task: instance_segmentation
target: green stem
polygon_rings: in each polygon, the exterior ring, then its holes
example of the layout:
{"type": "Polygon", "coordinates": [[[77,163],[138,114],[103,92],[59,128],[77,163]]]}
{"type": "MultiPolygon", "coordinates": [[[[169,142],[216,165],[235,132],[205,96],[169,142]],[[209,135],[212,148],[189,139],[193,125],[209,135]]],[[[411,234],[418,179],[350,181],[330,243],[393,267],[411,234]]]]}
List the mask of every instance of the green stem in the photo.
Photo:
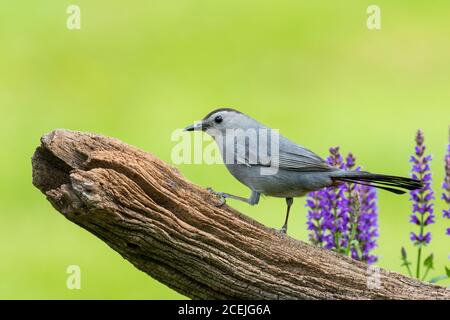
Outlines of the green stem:
{"type": "Polygon", "coordinates": [[[350,214],[350,220],[351,228],[350,235],[347,247],[344,255],[350,256],[351,254],[352,243],[356,236],[357,231],[358,219],[360,212],[360,200],[355,190],[355,185],[349,183],[347,186],[347,191],[348,189],[347,195],[350,205],[351,209],[350,214]]]}
{"type": "Polygon", "coordinates": [[[428,268],[426,269],[424,274],[421,280],[424,281],[427,275],[429,270],[430,270],[430,267],[426,267],[428,268]]]}
{"type": "MultiPolygon", "coordinates": [[[[418,254],[417,263],[416,278],[419,279],[420,279],[420,267],[421,263],[422,245],[424,244],[420,243],[419,242],[418,254]]],[[[419,236],[421,240],[423,237],[424,225],[423,227],[424,219],[424,214],[420,214],[420,231],[419,236]]],[[[420,200],[422,203],[422,193],[420,196],[420,200]]]]}
{"type": "Polygon", "coordinates": [[[413,276],[410,266],[409,267],[410,262],[405,258],[404,260],[403,258],[404,265],[406,266],[408,273],[410,277],[414,277],[413,276]]]}
{"type": "MultiPolygon", "coordinates": [[[[350,217],[350,222],[351,226],[350,235],[348,241],[347,246],[345,250],[345,255],[348,256],[350,252],[352,237],[353,239],[353,225],[354,227],[353,218],[353,213],[354,215],[353,209],[353,207],[349,213],[350,217]]],[[[347,197],[350,204],[352,204],[352,203],[351,184],[349,183],[346,184],[347,188],[347,197]]]]}
{"type": "Polygon", "coordinates": [[[338,230],[338,218],[337,207],[337,203],[336,201],[333,205],[333,212],[334,222],[333,222],[336,229],[335,233],[334,234],[334,240],[336,248],[336,252],[340,253],[341,252],[340,243],[339,245],[340,232],[336,231],[338,230]]]}
{"type": "Polygon", "coordinates": [[[340,232],[335,232],[334,239],[336,247],[336,252],[340,253],[341,251],[339,240],[340,236],[340,232]]]}
{"type": "MultiPolygon", "coordinates": [[[[419,242],[418,254],[417,261],[416,278],[420,280],[420,271],[421,259],[422,249],[423,243],[419,242]]],[[[419,213],[420,215],[420,226],[419,239],[423,239],[424,225],[424,213],[419,213]]],[[[420,189],[419,194],[419,203],[423,203],[424,201],[423,197],[424,195],[424,191],[420,189]]],[[[421,172],[420,177],[420,181],[423,181],[423,175],[421,172]]]]}
{"type": "Polygon", "coordinates": [[[417,267],[416,274],[416,278],[419,279],[420,279],[420,263],[421,259],[422,247],[419,247],[418,252],[417,267]]]}
{"type": "MultiPolygon", "coordinates": [[[[323,231],[321,226],[324,218],[322,217],[317,220],[318,238],[318,239],[322,239],[322,238],[323,231]]],[[[317,195],[315,197],[315,203],[317,209],[318,207],[320,202],[317,195]]],[[[317,243],[317,244],[321,249],[323,246],[323,240],[318,240],[317,243]]]]}
{"type": "Polygon", "coordinates": [[[350,256],[350,254],[352,243],[355,237],[356,232],[356,228],[355,224],[352,224],[352,228],[350,237],[348,243],[348,245],[346,249],[345,255],[350,256]]]}

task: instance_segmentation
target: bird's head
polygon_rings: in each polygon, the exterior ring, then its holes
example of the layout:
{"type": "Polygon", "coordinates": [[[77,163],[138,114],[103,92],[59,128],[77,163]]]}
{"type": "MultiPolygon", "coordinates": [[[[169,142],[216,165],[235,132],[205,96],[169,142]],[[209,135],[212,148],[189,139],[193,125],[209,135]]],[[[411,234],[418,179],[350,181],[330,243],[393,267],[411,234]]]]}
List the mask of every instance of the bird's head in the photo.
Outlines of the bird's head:
{"type": "Polygon", "coordinates": [[[231,129],[247,129],[259,125],[255,120],[237,110],[230,108],[221,108],[210,112],[200,121],[196,122],[196,123],[185,128],[185,131],[205,131],[211,135],[215,131],[224,134],[226,130],[231,129]]]}

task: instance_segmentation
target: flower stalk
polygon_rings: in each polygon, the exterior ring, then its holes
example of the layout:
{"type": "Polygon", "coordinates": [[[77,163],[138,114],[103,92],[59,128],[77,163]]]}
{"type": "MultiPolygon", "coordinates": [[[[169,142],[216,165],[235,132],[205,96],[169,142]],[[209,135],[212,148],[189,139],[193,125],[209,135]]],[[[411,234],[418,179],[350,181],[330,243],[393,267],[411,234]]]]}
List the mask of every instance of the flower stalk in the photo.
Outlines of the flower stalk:
{"type": "MultiPolygon", "coordinates": [[[[431,239],[431,232],[426,232],[426,228],[430,225],[434,223],[434,210],[433,206],[434,194],[431,187],[432,177],[430,167],[430,163],[432,159],[431,155],[425,155],[426,148],[424,141],[424,133],[419,129],[416,134],[415,141],[416,143],[413,156],[412,154],[410,161],[412,164],[412,171],[411,178],[419,180],[425,185],[422,189],[414,190],[410,192],[412,204],[412,213],[410,216],[410,222],[419,228],[419,232],[410,232],[410,239],[417,248],[417,257],[415,277],[420,280],[421,276],[422,256],[424,247],[430,243],[431,239]]],[[[432,255],[423,261],[426,268],[425,275],[428,271],[432,262],[433,256],[432,255]]]]}
{"type": "MultiPolygon", "coordinates": [[[[450,219],[450,126],[449,129],[449,142],[447,146],[447,152],[444,159],[445,174],[443,184],[442,183],[443,192],[441,198],[444,202],[445,205],[443,211],[443,218],[448,219],[450,219]]],[[[446,228],[446,235],[450,235],[450,228],[446,228]]]]}

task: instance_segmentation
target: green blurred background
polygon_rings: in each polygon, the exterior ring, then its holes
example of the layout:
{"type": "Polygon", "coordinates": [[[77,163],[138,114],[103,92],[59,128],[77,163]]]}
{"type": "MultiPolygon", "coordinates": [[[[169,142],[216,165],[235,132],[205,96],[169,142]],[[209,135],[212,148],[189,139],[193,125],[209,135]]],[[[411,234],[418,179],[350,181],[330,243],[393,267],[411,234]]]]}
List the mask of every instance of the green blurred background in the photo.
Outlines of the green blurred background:
{"type": "MultiPolygon", "coordinates": [[[[434,156],[433,169],[435,191],[440,190],[450,114],[450,1],[376,1],[382,11],[382,31],[368,30],[366,8],[372,1],[268,1],[263,0],[241,1],[172,0],[134,1],[16,1],[0,2],[0,140],[2,151],[0,159],[0,298],[122,298],[171,299],[184,297],[137,270],[101,241],[58,214],[31,183],[31,157],[41,135],[56,128],[90,131],[115,137],[151,152],[169,162],[173,144],[169,137],[174,129],[186,126],[215,107],[230,106],[250,114],[269,126],[280,129],[284,135],[325,157],[329,146],[340,145],[344,152],[352,151],[361,165],[374,172],[408,175],[415,131],[421,127],[425,132],[428,149],[434,156]],[[81,266],[82,290],[67,290],[66,285],[66,267],[72,264],[81,266]],[[66,9],[72,3],[81,7],[81,30],[68,30],[66,9]]],[[[416,255],[408,241],[410,230],[408,197],[379,192],[380,217],[379,266],[400,272],[400,246],[405,245],[414,259],[416,255]]],[[[222,165],[181,165],[180,169],[189,179],[200,185],[247,196],[248,190],[232,178],[222,165]]],[[[284,221],[285,200],[266,198],[255,208],[229,200],[230,204],[270,227],[279,228],[284,221]]],[[[443,234],[448,223],[441,218],[442,200],[436,202],[437,222],[432,228],[434,240],[424,253],[435,252],[436,268],[430,275],[441,274],[450,250],[450,239],[443,234]]],[[[289,235],[306,241],[304,198],[294,202],[289,235]]]]}

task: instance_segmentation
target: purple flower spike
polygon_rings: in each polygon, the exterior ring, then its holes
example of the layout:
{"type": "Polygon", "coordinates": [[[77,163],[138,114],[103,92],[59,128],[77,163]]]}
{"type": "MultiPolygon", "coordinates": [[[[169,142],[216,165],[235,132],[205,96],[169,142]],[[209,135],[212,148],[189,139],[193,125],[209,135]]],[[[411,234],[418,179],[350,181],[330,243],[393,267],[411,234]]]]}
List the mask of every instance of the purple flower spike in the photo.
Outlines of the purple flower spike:
{"type": "Polygon", "coordinates": [[[410,238],[415,245],[427,245],[431,240],[431,233],[425,233],[425,227],[434,223],[434,212],[432,200],[435,198],[431,186],[432,178],[430,168],[430,164],[432,157],[429,155],[425,155],[426,148],[424,142],[424,136],[422,130],[417,130],[416,139],[415,154],[409,159],[412,163],[412,178],[420,180],[424,183],[424,187],[419,190],[414,190],[410,192],[411,198],[409,199],[413,202],[412,209],[413,213],[410,217],[410,222],[418,226],[420,230],[418,234],[412,232],[410,238]]]}
{"type": "Polygon", "coordinates": [[[339,147],[338,146],[336,147],[331,147],[329,150],[330,154],[328,158],[326,159],[327,163],[338,168],[343,169],[345,168],[345,164],[341,155],[339,151],[339,147]]]}
{"type": "MultiPolygon", "coordinates": [[[[344,191],[343,184],[336,187],[329,187],[324,189],[324,197],[328,200],[326,200],[328,212],[327,225],[329,231],[329,235],[325,247],[328,249],[334,249],[335,251],[343,253],[347,240],[348,224],[347,209],[345,205],[344,191]]],[[[345,169],[345,165],[344,160],[339,151],[339,147],[331,147],[329,150],[330,154],[325,161],[331,165],[341,169],[345,169]]]]}
{"type": "Polygon", "coordinates": [[[346,156],[346,161],[345,165],[347,170],[352,170],[354,168],[356,159],[355,158],[352,153],[349,153],[347,157],[346,156]]]}
{"type": "MultiPolygon", "coordinates": [[[[348,255],[357,260],[365,261],[370,264],[377,261],[377,257],[370,252],[377,246],[376,239],[378,235],[376,198],[375,188],[368,186],[361,186],[350,183],[343,183],[336,186],[326,188],[308,194],[306,205],[308,209],[308,219],[307,223],[310,242],[316,245],[348,255]]],[[[344,170],[360,170],[359,166],[355,168],[356,159],[350,152],[344,160],[339,151],[339,147],[329,148],[330,154],[326,160],[328,164],[344,170]]]]}
{"type": "Polygon", "coordinates": [[[361,256],[359,260],[365,261],[369,264],[375,263],[377,260],[377,256],[370,253],[377,245],[376,240],[378,236],[378,224],[377,201],[376,189],[371,186],[359,185],[357,187],[360,199],[360,210],[358,222],[358,232],[356,238],[358,240],[361,253],[361,256]]]}
{"type": "Polygon", "coordinates": [[[327,218],[328,214],[326,211],[326,206],[324,206],[324,192],[322,190],[309,193],[307,199],[306,208],[308,206],[307,221],[308,230],[310,230],[309,239],[311,243],[320,247],[323,247],[326,238],[325,234],[326,230],[327,218]]]}
{"type": "MultiPolygon", "coordinates": [[[[444,200],[445,205],[445,209],[443,209],[443,217],[449,219],[450,219],[450,127],[449,130],[449,143],[447,147],[447,153],[444,159],[445,165],[445,175],[443,185],[442,184],[443,191],[441,199],[444,200]]],[[[450,228],[446,228],[446,235],[450,235],[450,228]]]]}
{"type": "MultiPolygon", "coordinates": [[[[343,191],[341,186],[325,188],[321,190],[309,193],[307,197],[308,216],[307,225],[310,231],[309,238],[312,243],[322,247],[340,252],[342,252],[341,247],[345,241],[343,235],[347,229],[346,221],[342,218],[343,213],[341,208],[343,203],[343,191]]],[[[343,159],[339,152],[339,147],[329,148],[330,155],[326,160],[328,164],[343,169],[345,166],[343,159]]]]}

